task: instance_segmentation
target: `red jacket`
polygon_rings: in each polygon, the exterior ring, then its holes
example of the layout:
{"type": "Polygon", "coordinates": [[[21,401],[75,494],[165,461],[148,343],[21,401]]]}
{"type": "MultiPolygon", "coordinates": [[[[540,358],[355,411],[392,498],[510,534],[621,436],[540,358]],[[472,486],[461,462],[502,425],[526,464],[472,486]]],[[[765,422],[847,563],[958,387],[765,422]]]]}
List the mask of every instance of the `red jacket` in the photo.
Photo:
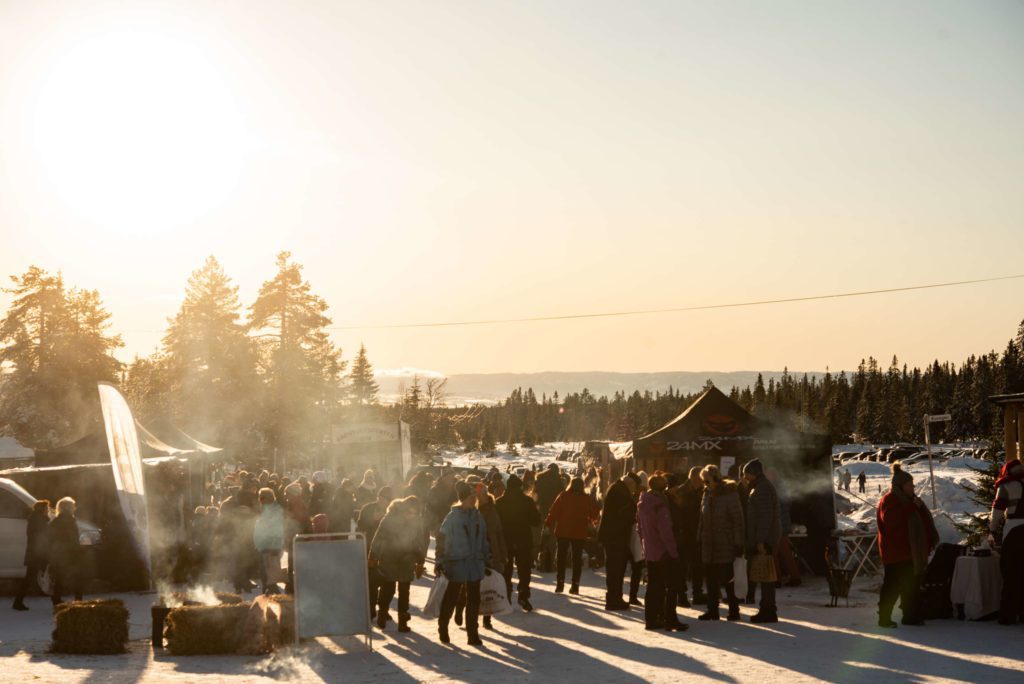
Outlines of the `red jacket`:
{"type": "MultiPolygon", "coordinates": [[[[921,528],[926,538],[920,540],[919,551],[924,553],[923,561],[927,562],[927,554],[934,548],[938,541],[938,536],[930,513],[923,507],[916,504],[917,498],[910,500],[905,497],[890,491],[883,496],[879,503],[877,511],[878,543],[882,563],[887,565],[915,560],[910,535],[910,524],[911,516],[917,515],[920,519],[921,528]]],[[[922,559],[918,557],[917,562],[921,563],[922,559]]]]}
{"type": "Polygon", "coordinates": [[[596,523],[600,514],[599,508],[592,498],[588,494],[563,491],[556,498],[551,506],[545,521],[545,526],[553,529],[556,537],[571,539],[586,539],[588,535],[588,523],[596,523]]]}

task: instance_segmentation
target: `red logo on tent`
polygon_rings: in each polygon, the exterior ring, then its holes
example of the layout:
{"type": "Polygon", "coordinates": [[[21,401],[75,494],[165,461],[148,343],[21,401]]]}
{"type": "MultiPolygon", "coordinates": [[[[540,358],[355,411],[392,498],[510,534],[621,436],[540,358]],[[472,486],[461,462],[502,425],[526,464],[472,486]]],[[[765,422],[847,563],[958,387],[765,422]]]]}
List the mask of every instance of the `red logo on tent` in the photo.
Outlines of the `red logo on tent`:
{"type": "Polygon", "coordinates": [[[666,444],[663,442],[652,442],[650,445],[650,451],[652,454],[659,455],[664,454],[666,450],[666,444]]]}
{"type": "Polygon", "coordinates": [[[723,415],[711,415],[704,421],[703,426],[709,435],[724,436],[736,435],[740,430],[740,426],[734,417],[723,415]]]}

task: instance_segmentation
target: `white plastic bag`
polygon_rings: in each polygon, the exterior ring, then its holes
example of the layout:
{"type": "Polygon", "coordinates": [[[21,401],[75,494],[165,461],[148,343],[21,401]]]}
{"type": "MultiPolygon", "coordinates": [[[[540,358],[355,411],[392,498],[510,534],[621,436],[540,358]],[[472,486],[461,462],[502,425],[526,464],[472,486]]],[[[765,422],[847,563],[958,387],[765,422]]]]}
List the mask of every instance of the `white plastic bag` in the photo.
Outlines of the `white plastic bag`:
{"type": "Polygon", "coordinates": [[[741,557],[736,557],[733,563],[733,587],[735,596],[741,600],[746,596],[748,588],[747,573],[747,562],[745,558],[741,557]]]}
{"type": "Polygon", "coordinates": [[[629,550],[630,550],[631,557],[634,562],[639,562],[644,560],[644,557],[642,541],[636,526],[634,526],[631,533],[629,550]]]}
{"type": "Polygon", "coordinates": [[[485,576],[481,582],[480,589],[480,604],[479,615],[484,616],[501,616],[513,613],[513,607],[508,598],[504,576],[496,571],[491,570],[489,575],[485,576]]]}
{"type": "Polygon", "coordinates": [[[37,582],[40,589],[43,593],[48,595],[52,594],[53,584],[49,566],[47,566],[44,570],[37,573],[37,582]]]}
{"type": "Polygon", "coordinates": [[[443,599],[449,583],[448,579],[443,575],[438,573],[430,590],[426,601],[423,607],[422,612],[423,617],[430,619],[435,619],[439,616],[443,599]]]}

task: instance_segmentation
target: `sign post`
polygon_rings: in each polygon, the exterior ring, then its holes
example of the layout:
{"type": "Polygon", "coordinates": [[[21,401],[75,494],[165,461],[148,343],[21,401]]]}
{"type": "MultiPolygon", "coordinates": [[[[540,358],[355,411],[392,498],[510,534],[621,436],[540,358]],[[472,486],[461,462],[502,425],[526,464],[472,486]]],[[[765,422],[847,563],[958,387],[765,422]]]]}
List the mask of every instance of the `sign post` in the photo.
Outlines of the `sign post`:
{"type": "Polygon", "coordinates": [[[934,415],[924,414],[924,420],[925,443],[928,456],[929,468],[931,484],[932,500],[932,509],[937,508],[937,503],[935,489],[935,485],[932,454],[930,439],[930,423],[947,422],[951,421],[951,414],[940,414],[934,415]]]}

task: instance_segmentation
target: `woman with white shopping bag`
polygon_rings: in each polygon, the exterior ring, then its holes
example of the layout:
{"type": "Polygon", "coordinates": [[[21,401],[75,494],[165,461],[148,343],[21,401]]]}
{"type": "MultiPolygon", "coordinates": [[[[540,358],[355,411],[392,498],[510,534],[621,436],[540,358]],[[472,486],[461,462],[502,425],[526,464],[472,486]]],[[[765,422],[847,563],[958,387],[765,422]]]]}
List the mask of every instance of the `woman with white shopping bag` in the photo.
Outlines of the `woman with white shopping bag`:
{"type": "Polygon", "coordinates": [[[465,621],[469,645],[481,646],[482,642],[479,637],[478,622],[480,603],[480,582],[484,579],[486,562],[490,554],[485,520],[475,506],[476,499],[473,487],[465,482],[458,482],[455,487],[459,502],[454,505],[442,523],[437,536],[436,553],[439,571],[447,577],[449,583],[445,591],[438,622],[439,639],[444,644],[450,643],[448,627],[461,591],[466,591],[466,604],[465,621]]]}
{"type": "Polygon", "coordinates": [[[721,585],[725,586],[729,610],[727,620],[734,621],[740,619],[737,595],[738,590],[734,585],[734,578],[746,583],[744,552],[745,533],[743,512],[736,482],[723,478],[717,466],[708,464],[700,473],[706,489],[702,499],[698,538],[707,588],[707,611],[699,616],[699,620],[720,620],[719,607],[721,592],[721,585]],[[735,577],[734,569],[740,569],[743,576],[735,577]]]}

